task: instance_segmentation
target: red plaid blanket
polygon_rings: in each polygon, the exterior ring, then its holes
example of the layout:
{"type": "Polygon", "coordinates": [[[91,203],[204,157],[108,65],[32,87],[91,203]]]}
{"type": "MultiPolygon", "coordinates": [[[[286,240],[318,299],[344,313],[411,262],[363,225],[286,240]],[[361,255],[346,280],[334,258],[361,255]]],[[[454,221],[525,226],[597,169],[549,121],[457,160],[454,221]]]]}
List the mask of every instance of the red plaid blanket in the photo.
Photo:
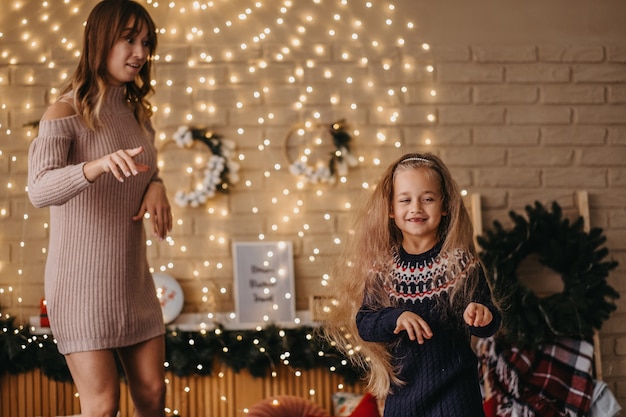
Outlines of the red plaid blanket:
{"type": "Polygon", "coordinates": [[[545,344],[538,350],[523,350],[513,346],[503,346],[493,338],[479,340],[476,348],[481,363],[480,371],[486,402],[496,403],[496,415],[503,417],[553,417],[577,417],[586,415],[590,410],[593,391],[592,365],[593,347],[590,343],[580,340],[563,338],[553,343],[545,344]]]}

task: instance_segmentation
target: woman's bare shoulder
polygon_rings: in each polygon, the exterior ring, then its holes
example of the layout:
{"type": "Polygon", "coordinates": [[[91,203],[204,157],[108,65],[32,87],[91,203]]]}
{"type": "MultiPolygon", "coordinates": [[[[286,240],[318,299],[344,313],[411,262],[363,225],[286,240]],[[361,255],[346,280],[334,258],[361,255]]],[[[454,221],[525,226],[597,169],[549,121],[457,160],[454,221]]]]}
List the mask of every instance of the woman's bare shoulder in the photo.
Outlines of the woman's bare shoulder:
{"type": "Polygon", "coordinates": [[[77,113],[74,107],[68,102],[64,100],[59,100],[50,105],[42,117],[41,121],[60,119],[70,117],[76,115],[77,113]]]}

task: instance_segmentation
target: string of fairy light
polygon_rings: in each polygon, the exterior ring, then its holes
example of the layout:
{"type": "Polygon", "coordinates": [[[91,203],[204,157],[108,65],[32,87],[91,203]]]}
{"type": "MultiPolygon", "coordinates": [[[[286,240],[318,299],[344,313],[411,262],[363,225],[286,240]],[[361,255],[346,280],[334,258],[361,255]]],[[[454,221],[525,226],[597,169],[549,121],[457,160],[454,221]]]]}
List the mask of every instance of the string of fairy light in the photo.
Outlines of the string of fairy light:
{"type": "MultiPolygon", "coordinates": [[[[225,126],[237,144],[252,131],[264,131],[256,148],[239,149],[235,158],[241,165],[243,180],[238,186],[240,191],[263,189],[262,183],[288,174],[290,160],[282,158],[286,134],[293,126],[280,124],[284,110],[296,116],[301,145],[296,145],[296,158],[315,164],[320,151],[327,148],[329,139],[312,132],[323,124],[330,124],[329,115],[341,114],[349,124],[369,109],[386,125],[377,129],[375,144],[403,148],[404,141],[392,128],[403,123],[402,105],[406,94],[416,94],[405,80],[412,78],[406,74],[423,73],[426,80],[434,79],[432,62],[421,62],[415,53],[429,53],[428,43],[415,43],[417,25],[392,2],[334,0],[230,1],[169,1],[143,0],[158,26],[159,46],[155,60],[156,75],[153,84],[157,93],[152,99],[158,146],[162,149],[181,125],[206,124],[205,120],[219,119],[224,114],[257,114],[256,118],[242,126],[225,126]],[[232,88],[237,99],[228,107],[210,94],[218,87],[232,88]],[[269,161],[258,176],[245,176],[247,161],[269,161]],[[275,106],[270,98],[283,93],[290,86],[288,96],[294,99],[285,106],[275,106]],[[176,97],[191,97],[192,108],[180,108],[176,97]],[[187,73],[166,70],[169,64],[186,65],[187,73]],[[226,78],[210,65],[228,66],[226,78]],[[399,81],[394,80],[394,74],[405,74],[399,81]],[[285,78],[278,82],[276,72],[285,78]]],[[[10,174],[3,177],[0,221],[21,219],[23,235],[9,262],[0,259],[0,275],[13,284],[0,286],[0,306],[23,304],[22,284],[29,253],[40,252],[45,256],[47,248],[27,239],[25,230],[32,230],[32,222],[40,222],[43,229],[49,226],[27,204],[25,168],[28,144],[37,133],[31,122],[38,120],[49,102],[59,95],[59,88],[69,77],[81,52],[83,22],[96,1],[72,0],[31,2],[17,0],[5,3],[0,22],[0,86],[25,93],[0,96],[0,168],[10,174]],[[12,212],[22,206],[24,213],[12,212]],[[24,205],[15,203],[23,197],[24,205]]],[[[316,232],[315,225],[334,221],[337,211],[347,211],[353,206],[345,187],[357,185],[368,190],[371,179],[362,174],[343,173],[334,186],[313,186],[299,177],[251,202],[247,212],[267,219],[267,229],[257,235],[258,240],[269,240],[291,234],[298,240],[316,232]],[[307,198],[339,201],[320,215],[319,222],[306,212],[307,198]]],[[[189,151],[189,163],[177,168],[168,162],[166,148],[160,155],[159,165],[167,182],[167,175],[188,178],[191,184],[208,159],[206,150],[194,149],[189,151]]],[[[207,311],[199,331],[211,331],[217,297],[230,297],[228,288],[208,279],[199,298],[207,311]]],[[[374,145],[359,152],[360,126],[353,126],[354,146],[359,164],[376,167],[385,163],[374,145]]],[[[193,244],[176,232],[185,226],[185,210],[175,209],[175,229],[165,243],[184,255],[193,244]]],[[[223,260],[197,259],[190,276],[196,279],[218,274],[226,267],[223,260]]],[[[232,217],[224,199],[214,199],[202,207],[207,216],[232,217]]],[[[311,264],[333,251],[316,245],[303,255],[311,264]]],[[[207,234],[207,241],[227,247],[231,242],[229,234],[216,232],[207,234]]],[[[435,101],[437,90],[420,88],[420,102],[427,106],[435,101]]],[[[168,272],[176,268],[174,260],[159,260],[153,271],[168,272]]],[[[437,123],[435,110],[425,112],[424,125],[437,123]]],[[[340,236],[331,236],[330,248],[342,245],[340,236]]],[[[330,278],[328,273],[321,274],[321,286],[330,278]]],[[[424,137],[424,146],[432,146],[432,138],[424,137]]]]}

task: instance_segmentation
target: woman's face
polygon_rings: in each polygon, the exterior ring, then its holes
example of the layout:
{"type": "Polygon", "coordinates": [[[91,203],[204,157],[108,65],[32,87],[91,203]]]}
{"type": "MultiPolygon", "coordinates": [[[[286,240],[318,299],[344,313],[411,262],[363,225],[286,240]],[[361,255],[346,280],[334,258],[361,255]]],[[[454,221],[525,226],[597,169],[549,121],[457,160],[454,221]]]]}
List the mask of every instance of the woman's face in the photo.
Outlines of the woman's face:
{"type": "Polygon", "coordinates": [[[135,80],[149,56],[151,44],[149,39],[147,25],[140,25],[138,32],[133,30],[134,20],[131,19],[127,24],[121,36],[115,43],[110,51],[107,59],[108,83],[114,86],[120,86],[124,84],[135,80]]]}
{"type": "Polygon", "coordinates": [[[430,249],[437,243],[439,226],[442,218],[446,213],[442,210],[443,205],[440,184],[436,174],[430,168],[421,167],[396,171],[393,184],[393,191],[392,212],[390,216],[402,233],[403,240],[402,245],[407,252],[415,254],[422,253],[430,249]]]}

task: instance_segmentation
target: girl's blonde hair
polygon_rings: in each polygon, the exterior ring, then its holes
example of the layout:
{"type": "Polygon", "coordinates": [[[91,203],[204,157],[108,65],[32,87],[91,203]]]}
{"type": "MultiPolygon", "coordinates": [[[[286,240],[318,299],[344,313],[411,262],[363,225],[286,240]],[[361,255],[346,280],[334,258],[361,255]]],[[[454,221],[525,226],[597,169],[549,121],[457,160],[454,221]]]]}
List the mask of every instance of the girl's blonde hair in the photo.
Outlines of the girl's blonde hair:
{"type": "MultiPolygon", "coordinates": [[[[328,314],[324,318],[322,329],[325,335],[358,365],[367,370],[369,377],[368,389],[380,399],[390,392],[392,385],[402,385],[392,364],[387,344],[364,342],[359,336],[356,324],[356,316],[364,300],[372,308],[382,308],[394,305],[385,289],[389,277],[393,253],[401,247],[402,233],[391,217],[394,179],[397,171],[427,167],[441,185],[442,211],[447,214],[442,218],[438,232],[443,252],[461,249],[476,260],[477,256],[473,238],[473,227],[457,184],[440,158],[430,153],[411,153],[399,158],[387,168],[371,195],[361,204],[344,248],[344,254],[336,264],[327,288],[329,297],[332,301],[328,314]]],[[[474,289],[475,279],[470,279],[468,285],[457,285],[451,301],[455,306],[464,302],[474,289]]]]}
{"type": "Polygon", "coordinates": [[[139,124],[144,128],[152,113],[151,106],[146,97],[154,92],[151,84],[152,58],[156,50],[157,43],[156,26],[146,9],[137,2],[130,0],[103,0],[94,7],[88,17],[84,31],[83,50],[79,63],[68,85],[63,89],[62,94],[73,92],[74,106],[81,115],[89,128],[94,129],[99,125],[100,111],[109,87],[107,81],[108,74],[107,63],[109,53],[115,44],[127,31],[126,25],[132,21],[131,36],[139,33],[143,27],[147,27],[149,42],[149,56],[135,80],[126,84],[126,98],[139,124]]]}

